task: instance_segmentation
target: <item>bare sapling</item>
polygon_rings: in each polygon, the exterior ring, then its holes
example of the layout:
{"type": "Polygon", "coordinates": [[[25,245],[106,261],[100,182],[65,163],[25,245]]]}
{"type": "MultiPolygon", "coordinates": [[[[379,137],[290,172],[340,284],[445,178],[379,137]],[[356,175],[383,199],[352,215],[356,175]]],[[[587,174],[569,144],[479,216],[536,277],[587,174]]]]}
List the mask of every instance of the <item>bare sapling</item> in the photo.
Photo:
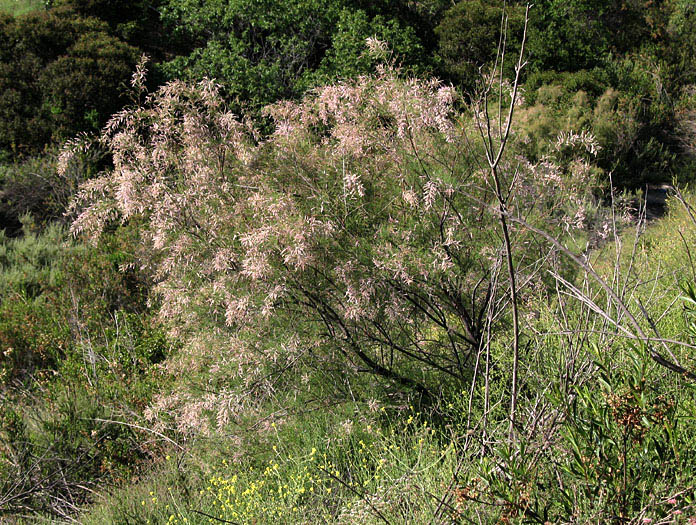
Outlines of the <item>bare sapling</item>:
{"type": "Polygon", "coordinates": [[[514,431],[518,397],[518,387],[520,328],[518,290],[515,265],[508,221],[507,204],[512,192],[513,179],[505,188],[499,168],[508,142],[516,104],[521,73],[526,64],[524,57],[529,11],[530,7],[528,3],[525,12],[524,27],[519,54],[517,59],[508,108],[504,121],[502,112],[504,92],[502,88],[503,70],[507,40],[508,19],[504,9],[501,22],[501,33],[495,65],[476,101],[476,122],[484,147],[490,178],[498,205],[498,216],[505,249],[505,257],[509,283],[512,314],[512,347],[513,355],[509,417],[509,433],[512,438],[514,431]],[[496,79],[498,81],[497,98],[498,110],[494,120],[498,122],[498,126],[493,126],[489,108],[490,100],[496,79]]]}

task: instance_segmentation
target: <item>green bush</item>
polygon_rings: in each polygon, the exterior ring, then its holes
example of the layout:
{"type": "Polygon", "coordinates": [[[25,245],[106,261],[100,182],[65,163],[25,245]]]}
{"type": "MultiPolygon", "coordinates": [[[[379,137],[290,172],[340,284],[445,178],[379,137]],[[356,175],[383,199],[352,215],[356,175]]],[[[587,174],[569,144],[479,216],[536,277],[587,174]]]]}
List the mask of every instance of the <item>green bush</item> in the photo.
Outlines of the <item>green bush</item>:
{"type": "Polygon", "coordinates": [[[673,505],[659,503],[671,498],[675,486],[679,486],[691,476],[692,454],[688,453],[689,427],[681,423],[677,410],[677,398],[673,392],[659,388],[655,383],[654,366],[644,348],[629,346],[622,366],[618,369],[607,360],[607,352],[596,352],[597,383],[581,387],[569,398],[557,392],[554,399],[564,413],[563,447],[570,452],[562,467],[568,477],[567,486],[574,489],[560,492],[561,500],[569,516],[576,512],[579,506],[589,512],[592,507],[601,508],[607,520],[612,516],[626,518],[638,515],[649,506],[651,519],[668,517],[673,505]]]}
{"type": "Polygon", "coordinates": [[[154,319],[146,311],[147,280],[131,268],[139,240],[127,226],[109,233],[97,247],[74,242],[59,225],[52,224],[39,233],[32,232],[31,221],[26,218],[22,237],[10,239],[0,234],[0,391],[4,401],[0,410],[0,519],[26,509],[58,518],[77,512],[103,483],[127,479],[162,447],[158,442],[142,442],[133,424],[164,382],[156,366],[170,353],[170,343],[154,319]]]}
{"type": "Polygon", "coordinates": [[[161,0],[46,0],[52,9],[60,10],[67,8],[73,11],[77,17],[98,19],[108,24],[109,34],[122,40],[142,51],[158,62],[177,53],[186,51],[185,46],[189,43],[176,37],[164,27],[160,15],[160,9],[165,2],[161,0]]]}
{"type": "Polygon", "coordinates": [[[527,106],[521,109],[518,115],[522,133],[526,134],[524,153],[533,159],[540,159],[551,151],[545,148],[553,144],[553,139],[561,132],[590,132],[596,137],[599,147],[597,164],[604,171],[606,182],[610,173],[614,185],[621,189],[639,189],[650,183],[664,182],[672,179],[673,170],[678,166],[679,145],[669,130],[674,128],[674,109],[666,95],[655,91],[655,79],[649,77],[647,64],[627,59],[612,66],[611,70],[565,74],[536,74],[531,76],[527,85],[527,106]],[[588,90],[575,90],[585,86],[588,90]]]}
{"type": "Polygon", "coordinates": [[[405,66],[423,67],[424,54],[416,26],[410,26],[398,17],[389,2],[363,5],[359,2],[306,0],[296,0],[280,3],[268,1],[232,0],[204,4],[191,0],[168,0],[162,8],[163,20],[176,37],[188,39],[193,43],[191,53],[179,56],[160,67],[169,77],[190,80],[213,77],[223,85],[229,97],[257,108],[280,99],[300,97],[307,88],[337,77],[352,77],[366,73],[371,63],[364,52],[364,39],[370,36],[389,38],[397,60],[405,66]]]}
{"type": "Polygon", "coordinates": [[[621,54],[638,50],[649,43],[657,33],[651,25],[659,20],[660,8],[654,9],[647,3],[619,3],[612,0],[543,0],[535,3],[532,9],[528,47],[530,63],[533,70],[540,71],[563,71],[572,72],[591,69],[602,65],[607,56],[613,53],[621,54]]]}
{"type": "Polygon", "coordinates": [[[120,313],[144,314],[148,287],[147,278],[130,267],[136,257],[135,250],[139,239],[127,227],[105,237],[103,242],[96,248],[75,243],[58,224],[52,224],[41,233],[32,232],[31,219],[25,218],[23,236],[12,240],[0,233],[0,317],[0,356],[6,380],[31,377],[33,373],[48,368],[55,370],[71,351],[88,339],[93,341],[96,333],[103,340],[109,340],[109,328],[120,313]]]}
{"type": "MultiPolygon", "coordinates": [[[[467,92],[472,92],[480,78],[480,71],[489,68],[495,59],[500,39],[501,19],[503,11],[503,2],[496,0],[466,0],[457,3],[443,14],[441,21],[435,30],[438,40],[438,56],[447,78],[467,92]]],[[[519,42],[524,21],[524,8],[513,4],[507,9],[508,21],[508,37],[510,42],[519,42]]],[[[518,51],[513,43],[507,50],[508,56],[514,56],[518,51]]],[[[509,75],[512,71],[513,60],[508,60],[506,73],[509,75]]]]}
{"type": "Polygon", "coordinates": [[[73,136],[77,132],[97,129],[126,102],[125,86],[134,67],[138,54],[137,50],[109,34],[108,25],[96,19],[79,17],[69,9],[56,9],[15,17],[0,15],[0,89],[4,94],[0,103],[0,149],[17,154],[34,154],[41,151],[47,144],[73,136]]]}
{"type": "Polygon", "coordinates": [[[100,19],[108,23],[110,27],[118,33],[124,32],[129,25],[141,25],[152,18],[152,12],[156,13],[161,1],[145,0],[48,0],[50,7],[55,8],[67,7],[71,9],[81,17],[100,19]]]}
{"type": "Polygon", "coordinates": [[[89,341],[78,342],[70,347],[56,367],[55,374],[42,379],[41,396],[23,397],[21,392],[11,398],[13,403],[4,404],[0,411],[0,498],[4,503],[0,513],[11,517],[13,513],[31,511],[55,517],[73,515],[94,498],[95,492],[108,484],[129,479],[145,462],[160,452],[162,445],[155,440],[143,440],[132,415],[140,413],[163,383],[153,364],[164,357],[167,348],[165,339],[156,328],[147,327],[135,317],[117,315],[117,324],[101,343],[95,333],[89,341]]]}
{"type": "Polygon", "coordinates": [[[69,326],[62,321],[60,311],[65,305],[56,294],[65,278],[62,269],[65,251],[61,246],[64,232],[58,227],[50,227],[42,237],[28,233],[21,239],[9,240],[0,232],[0,350],[0,363],[3,383],[10,383],[17,380],[23,380],[41,370],[54,367],[71,340],[69,326]]]}
{"type": "Polygon", "coordinates": [[[65,223],[67,218],[65,214],[70,199],[79,184],[94,174],[104,162],[98,152],[91,152],[72,162],[63,175],[57,173],[57,153],[49,152],[40,156],[16,160],[11,164],[0,165],[0,225],[8,235],[15,235],[20,233],[22,225],[22,218],[30,214],[33,226],[40,229],[52,223],[65,223]]]}
{"type": "Polygon", "coordinates": [[[414,28],[404,24],[397,20],[380,15],[371,18],[362,10],[342,9],[334,30],[331,35],[331,44],[317,68],[316,74],[307,79],[307,88],[330,82],[338,78],[351,78],[361,74],[370,74],[380,59],[390,58],[404,63],[404,67],[409,69],[411,73],[422,71],[426,63],[424,48],[414,28]],[[366,38],[375,38],[387,44],[386,53],[392,55],[380,57],[365,51],[366,38]]]}

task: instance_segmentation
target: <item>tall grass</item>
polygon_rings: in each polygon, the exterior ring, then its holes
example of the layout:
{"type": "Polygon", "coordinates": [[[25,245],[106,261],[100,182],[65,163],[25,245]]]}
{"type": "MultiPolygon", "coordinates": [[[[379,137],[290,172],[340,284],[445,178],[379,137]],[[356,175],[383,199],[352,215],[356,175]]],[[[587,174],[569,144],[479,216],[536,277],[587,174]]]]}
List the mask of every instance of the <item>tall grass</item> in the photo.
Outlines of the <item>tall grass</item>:
{"type": "Polygon", "coordinates": [[[16,16],[24,14],[41,9],[45,4],[43,0],[0,0],[0,13],[7,13],[16,16]]]}

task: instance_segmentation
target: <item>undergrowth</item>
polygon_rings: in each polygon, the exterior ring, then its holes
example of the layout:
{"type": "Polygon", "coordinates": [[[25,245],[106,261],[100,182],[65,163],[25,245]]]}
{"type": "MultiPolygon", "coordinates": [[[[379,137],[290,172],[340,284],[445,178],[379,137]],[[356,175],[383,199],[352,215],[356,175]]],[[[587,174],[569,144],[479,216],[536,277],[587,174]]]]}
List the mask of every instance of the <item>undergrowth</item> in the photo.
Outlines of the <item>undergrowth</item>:
{"type": "MultiPolygon", "coordinates": [[[[587,369],[580,384],[568,383],[568,338],[578,334],[557,334],[558,301],[536,302],[538,310],[533,321],[534,350],[530,345],[524,357],[538,369],[538,386],[530,374],[529,390],[547,387],[540,403],[548,403],[549,410],[539,416],[538,428],[520,430],[527,437],[506,445],[505,411],[490,410],[487,427],[482,426],[483,413],[470,405],[470,390],[451,391],[430,406],[374,389],[379,385],[356,377],[347,380],[345,395],[335,394],[331,402],[313,404],[313,399],[329,397],[316,385],[328,385],[327,376],[308,378],[312,369],[296,370],[298,379],[305,375],[304,387],[280,388],[255,409],[254,416],[225,424],[205,435],[190,434],[183,449],[170,444],[143,482],[115,491],[81,518],[84,523],[240,523],[464,523],[474,520],[512,523],[609,522],[652,523],[692,523],[696,518],[693,458],[695,432],[693,414],[696,390],[677,376],[654,363],[640,344],[620,337],[610,342],[589,334],[573,358],[575,367],[587,369]],[[375,396],[352,400],[349,392],[371,392],[375,396]],[[548,426],[542,418],[554,419],[548,426]]],[[[687,272],[690,244],[696,230],[683,206],[672,199],[669,216],[649,226],[637,240],[632,226],[620,235],[621,278],[635,279],[639,286],[634,289],[663,337],[689,342],[689,327],[694,315],[685,306],[683,284],[694,278],[687,272]]],[[[597,268],[612,268],[617,251],[611,244],[594,255],[597,268]]],[[[693,358],[689,347],[673,347],[681,363],[690,367],[693,358]]],[[[493,374],[490,387],[493,400],[504,395],[504,384],[493,374]]],[[[211,377],[202,375],[174,380],[190,385],[211,377]]],[[[583,319],[583,310],[577,305],[564,315],[583,319]]],[[[495,352],[505,355],[505,346],[495,352]]]]}

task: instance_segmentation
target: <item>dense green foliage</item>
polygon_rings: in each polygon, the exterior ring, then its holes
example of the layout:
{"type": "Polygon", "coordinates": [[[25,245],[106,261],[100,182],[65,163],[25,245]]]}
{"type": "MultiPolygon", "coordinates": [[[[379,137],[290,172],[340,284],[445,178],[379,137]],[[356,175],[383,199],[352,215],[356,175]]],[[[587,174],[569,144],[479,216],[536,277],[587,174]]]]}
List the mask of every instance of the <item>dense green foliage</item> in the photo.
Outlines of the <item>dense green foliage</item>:
{"type": "MultiPolygon", "coordinates": [[[[495,59],[502,36],[501,29],[502,2],[492,2],[485,0],[468,0],[457,3],[444,13],[441,21],[435,31],[438,37],[438,54],[442,62],[442,68],[448,79],[471,94],[480,78],[480,72],[490,66],[495,59]]],[[[522,32],[524,21],[524,9],[520,6],[513,6],[509,12],[508,30],[512,40],[507,52],[514,55],[516,49],[516,42],[522,32]]]]}
{"type": "Polygon", "coordinates": [[[163,66],[171,77],[191,79],[213,77],[222,82],[229,96],[257,107],[277,100],[297,97],[310,87],[338,78],[352,77],[369,72],[373,63],[365,52],[364,42],[369,36],[390,42],[396,60],[423,70],[426,65],[423,45],[416,29],[394,15],[395,6],[335,0],[331,1],[295,0],[286,2],[235,0],[213,3],[199,2],[195,0],[170,0],[163,8],[163,18],[167,26],[193,42],[193,51],[187,56],[181,56],[163,66]]]}
{"type": "Polygon", "coordinates": [[[129,77],[137,58],[137,50],[109,34],[107,25],[97,19],[79,17],[69,10],[58,10],[14,18],[4,15],[0,19],[0,85],[3,95],[0,105],[0,150],[17,155],[39,153],[46,144],[68,138],[77,132],[98,129],[112,113],[118,110],[124,102],[122,85],[129,77]]]}
{"type": "MultiPolygon", "coordinates": [[[[148,1],[55,0],[46,4],[48,10],[3,20],[4,50],[0,58],[0,75],[4,93],[0,131],[0,148],[7,155],[32,154],[81,130],[95,131],[127,101],[123,85],[139,51],[147,53],[156,60],[151,82],[158,83],[175,78],[197,80],[211,76],[221,83],[226,94],[240,105],[256,109],[280,99],[297,98],[312,87],[372,71],[377,58],[364,49],[365,38],[374,37],[389,44],[387,55],[407,73],[439,75],[471,94],[480,76],[491,65],[500,41],[501,27],[506,27],[508,55],[514,54],[522,32],[524,5],[515,1],[508,7],[506,24],[501,25],[502,2],[495,0],[467,0],[451,4],[441,1],[405,3],[399,1],[363,2],[352,0],[274,2],[166,0],[148,1]]],[[[539,86],[560,86],[569,98],[583,90],[592,101],[609,90],[616,92],[614,109],[629,126],[629,136],[621,139],[619,158],[602,163],[619,186],[635,188],[647,182],[671,180],[673,173],[683,173],[679,137],[673,133],[684,114],[677,111],[694,81],[694,7],[686,0],[663,2],[564,1],[546,0],[533,6],[528,30],[526,90],[532,101],[539,86]]],[[[569,126],[580,131],[585,122],[568,122],[569,126]]],[[[617,151],[610,138],[605,151],[617,151]]]]}
{"type": "MultiPolygon", "coordinates": [[[[537,90],[559,90],[565,95],[554,100],[556,108],[568,112],[564,127],[591,130],[600,140],[607,158],[601,162],[603,169],[614,174],[614,183],[620,187],[636,188],[648,182],[668,182],[676,172],[688,178],[678,157],[680,151],[674,131],[680,117],[674,110],[694,82],[693,6],[687,7],[686,2],[617,2],[605,0],[570,2],[549,0],[535,3],[531,12],[527,49],[528,71],[526,93],[532,103],[537,99],[537,90]],[[604,113],[611,110],[626,129],[625,137],[608,136],[600,129],[588,125],[588,119],[578,118],[570,100],[587,96],[589,105],[604,113]]],[[[485,1],[460,2],[445,12],[436,31],[439,37],[438,52],[445,76],[468,91],[474,88],[480,70],[494,58],[500,35],[502,3],[485,1]]],[[[521,31],[520,15],[524,4],[513,3],[508,12],[508,37],[513,42],[508,47],[513,53],[521,31]]]]}

